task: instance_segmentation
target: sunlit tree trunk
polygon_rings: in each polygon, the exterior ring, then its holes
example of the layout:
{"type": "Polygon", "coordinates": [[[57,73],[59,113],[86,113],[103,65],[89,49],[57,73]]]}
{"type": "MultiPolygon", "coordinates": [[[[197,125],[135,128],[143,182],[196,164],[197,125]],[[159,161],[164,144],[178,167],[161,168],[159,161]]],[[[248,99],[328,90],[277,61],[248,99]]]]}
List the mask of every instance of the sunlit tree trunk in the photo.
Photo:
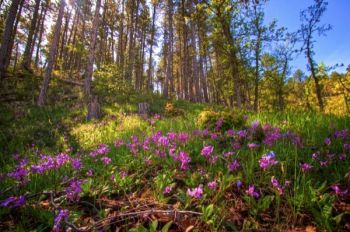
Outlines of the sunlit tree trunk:
{"type": "Polygon", "coordinates": [[[24,53],[23,55],[22,68],[27,70],[30,69],[30,68],[32,56],[31,50],[32,52],[32,46],[34,46],[34,41],[33,40],[35,29],[36,29],[39,12],[40,4],[41,0],[35,0],[35,6],[32,19],[31,24],[28,35],[24,53]]]}
{"type": "Polygon", "coordinates": [[[86,71],[85,76],[85,93],[88,99],[91,95],[91,85],[92,81],[93,69],[95,57],[95,50],[97,42],[97,38],[99,21],[99,12],[101,4],[101,0],[97,0],[96,3],[95,12],[92,27],[92,33],[90,39],[90,43],[88,59],[86,71]]]}
{"type": "Polygon", "coordinates": [[[49,55],[47,63],[47,67],[45,71],[43,83],[40,92],[39,97],[37,102],[38,106],[43,106],[45,103],[47,96],[47,92],[53,69],[56,58],[57,50],[59,42],[61,28],[64,11],[65,5],[65,0],[61,0],[60,2],[60,6],[54,31],[54,35],[52,43],[50,48],[49,55]]]}

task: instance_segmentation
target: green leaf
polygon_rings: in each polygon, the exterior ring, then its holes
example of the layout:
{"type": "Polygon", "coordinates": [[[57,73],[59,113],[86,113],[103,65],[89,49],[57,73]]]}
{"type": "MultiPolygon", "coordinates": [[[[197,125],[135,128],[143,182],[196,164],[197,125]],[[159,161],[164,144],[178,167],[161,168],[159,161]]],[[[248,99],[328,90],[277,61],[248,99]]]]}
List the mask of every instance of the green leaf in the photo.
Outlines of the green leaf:
{"type": "Polygon", "coordinates": [[[162,232],[168,232],[170,227],[171,227],[171,226],[173,222],[174,221],[170,221],[165,225],[164,225],[161,231],[162,232]]]}
{"type": "Polygon", "coordinates": [[[156,221],[155,219],[153,222],[152,220],[150,231],[155,232],[157,231],[158,223],[157,219],[156,221]]]}
{"type": "Polygon", "coordinates": [[[208,207],[207,205],[205,212],[206,218],[210,218],[213,213],[214,207],[213,203],[212,205],[211,203],[208,207]]]}

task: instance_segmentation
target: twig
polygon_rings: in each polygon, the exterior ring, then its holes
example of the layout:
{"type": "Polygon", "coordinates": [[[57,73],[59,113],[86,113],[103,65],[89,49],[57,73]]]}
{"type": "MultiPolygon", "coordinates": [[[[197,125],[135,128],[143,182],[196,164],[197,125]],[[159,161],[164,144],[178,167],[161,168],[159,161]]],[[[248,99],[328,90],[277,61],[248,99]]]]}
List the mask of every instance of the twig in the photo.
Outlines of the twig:
{"type": "Polygon", "coordinates": [[[93,207],[93,208],[98,215],[99,211],[94,204],[91,203],[87,201],[81,201],[81,203],[86,204],[92,207],[93,207]]]}
{"type": "Polygon", "coordinates": [[[75,231],[80,232],[84,232],[91,231],[91,229],[90,228],[85,230],[84,228],[84,230],[77,227],[72,223],[68,222],[68,220],[65,220],[64,222],[75,231]]]}

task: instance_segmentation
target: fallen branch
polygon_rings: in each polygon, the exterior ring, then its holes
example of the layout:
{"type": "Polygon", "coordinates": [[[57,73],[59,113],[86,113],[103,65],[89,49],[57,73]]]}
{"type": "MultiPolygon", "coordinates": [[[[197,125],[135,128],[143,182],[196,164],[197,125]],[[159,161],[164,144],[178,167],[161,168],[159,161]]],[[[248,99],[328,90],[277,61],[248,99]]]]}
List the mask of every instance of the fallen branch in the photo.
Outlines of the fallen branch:
{"type": "Polygon", "coordinates": [[[176,221],[176,215],[181,214],[190,214],[200,216],[203,214],[198,212],[192,211],[187,211],[167,210],[158,210],[150,209],[152,210],[148,210],[133,212],[119,214],[115,216],[103,219],[95,223],[91,228],[98,229],[107,225],[111,225],[114,224],[130,219],[138,217],[141,215],[160,214],[166,214],[170,215],[174,217],[174,221],[176,221]],[[124,218],[116,221],[115,220],[122,217],[124,218]],[[110,223],[106,224],[103,223],[107,221],[110,223]]]}
{"type": "Polygon", "coordinates": [[[70,79],[57,78],[57,80],[70,84],[77,85],[83,87],[84,87],[84,83],[76,80],[70,79]]]}

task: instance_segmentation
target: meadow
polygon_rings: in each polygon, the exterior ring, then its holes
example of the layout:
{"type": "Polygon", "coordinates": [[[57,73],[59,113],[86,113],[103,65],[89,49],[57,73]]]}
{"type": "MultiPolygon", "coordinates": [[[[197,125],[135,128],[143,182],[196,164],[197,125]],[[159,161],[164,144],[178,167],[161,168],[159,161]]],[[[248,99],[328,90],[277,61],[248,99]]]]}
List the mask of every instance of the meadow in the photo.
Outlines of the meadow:
{"type": "Polygon", "coordinates": [[[155,95],[140,96],[134,94],[128,101],[120,100],[103,107],[103,120],[86,122],[82,108],[67,104],[43,108],[32,106],[20,107],[1,106],[1,130],[0,227],[1,231],[245,231],[348,231],[350,227],[349,221],[350,141],[349,131],[350,121],[347,116],[338,116],[309,112],[288,111],[256,113],[230,110],[215,105],[190,103],[185,101],[168,101],[155,95]],[[151,114],[147,116],[137,114],[137,104],[141,99],[151,103],[151,114]]]}

